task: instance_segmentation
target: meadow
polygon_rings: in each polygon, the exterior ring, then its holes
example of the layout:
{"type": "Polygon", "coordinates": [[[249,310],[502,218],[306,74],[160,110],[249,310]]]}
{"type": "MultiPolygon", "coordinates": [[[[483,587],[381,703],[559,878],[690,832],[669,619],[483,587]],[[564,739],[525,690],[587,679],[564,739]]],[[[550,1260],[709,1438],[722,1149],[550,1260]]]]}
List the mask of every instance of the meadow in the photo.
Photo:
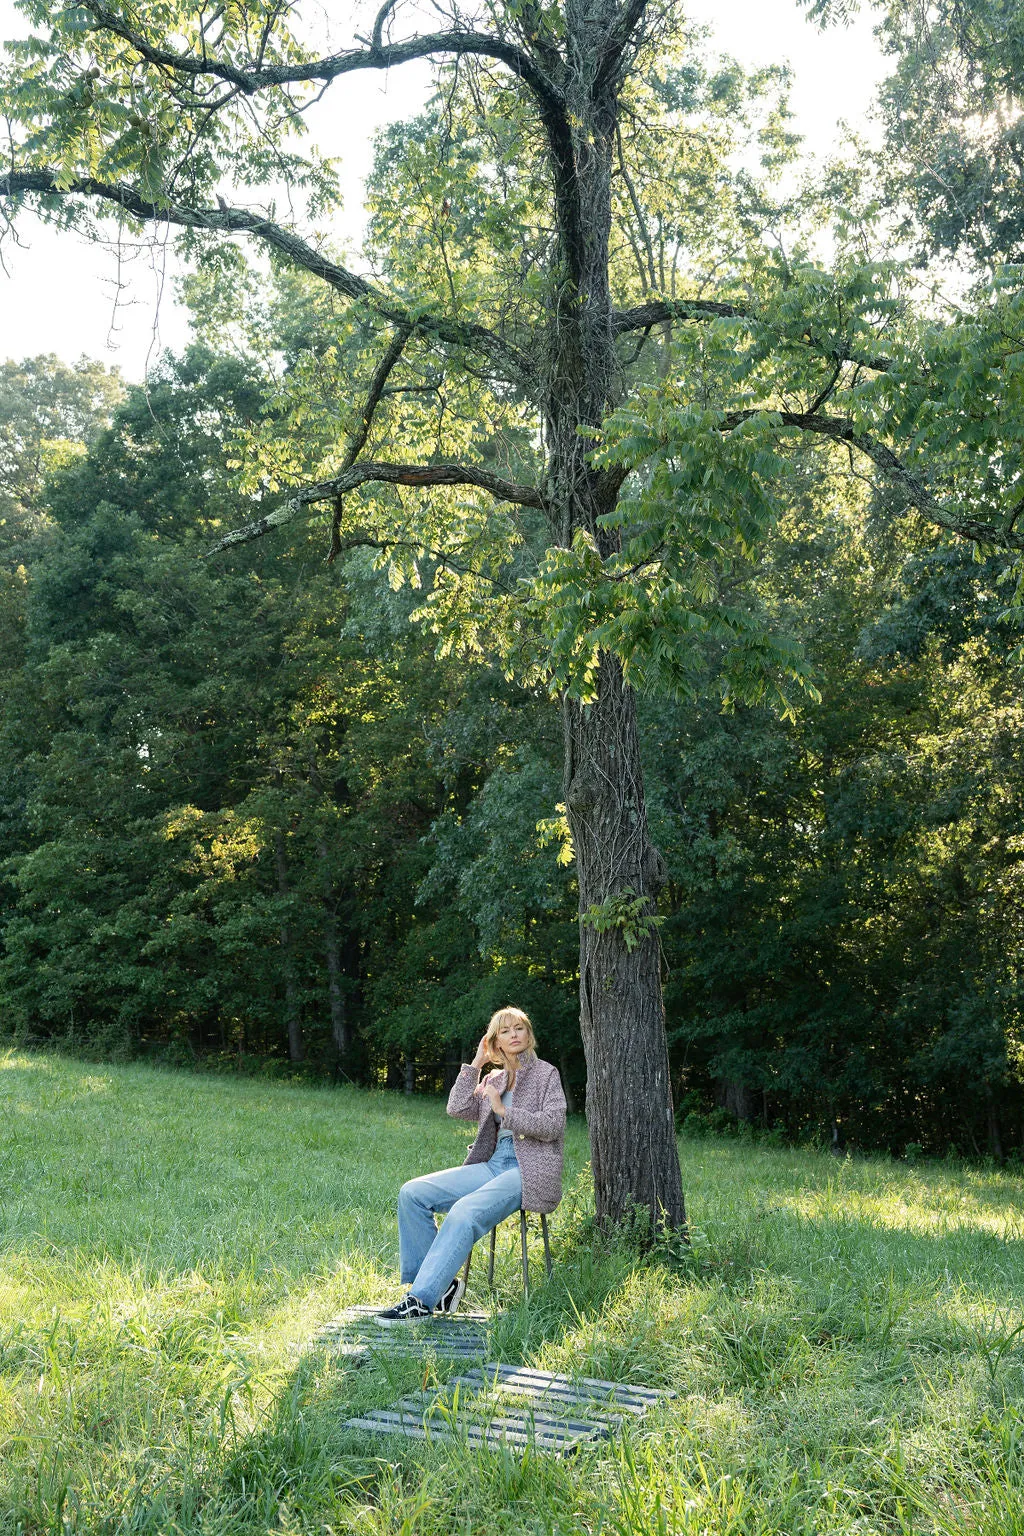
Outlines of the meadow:
{"type": "Polygon", "coordinates": [[[9,1053],[0,1056],[0,1532],[246,1536],[267,1531],[451,1536],[455,1533],[744,1533],[936,1533],[1007,1536],[1024,1531],[1024,1182],[1010,1173],[949,1163],[917,1166],[705,1139],[680,1143],[694,1238],[691,1251],[648,1256],[598,1241],[586,1228],[586,1128],[576,1120],[569,1134],[569,1196],[554,1220],[556,1274],[523,1304],[510,1236],[499,1256],[501,1358],[676,1389],[672,1404],[607,1444],[565,1459],[368,1439],[343,1430],[344,1418],[420,1383],[417,1365],[356,1369],[310,1342],[320,1325],[350,1303],[395,1297],[394,1193],[405,1176],[461,1160],[468,1136],[438,1101],[9,1053]]]}

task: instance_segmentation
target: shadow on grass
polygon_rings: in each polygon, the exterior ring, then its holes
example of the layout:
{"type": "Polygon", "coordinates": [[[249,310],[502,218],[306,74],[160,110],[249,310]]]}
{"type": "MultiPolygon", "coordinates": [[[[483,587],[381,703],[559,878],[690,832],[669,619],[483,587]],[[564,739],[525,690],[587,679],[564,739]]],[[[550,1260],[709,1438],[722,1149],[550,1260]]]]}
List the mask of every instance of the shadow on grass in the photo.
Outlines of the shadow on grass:
{"type": "MultiPolygon", "coordinates": [[[[303,1520],[337,1518],[340,1504],[361,1523],[380,1519],[382,1530],[422,1528],[409,1516],[421,1497],[421,1515],[436,1504],[440,1530],[453,1515],[451,1504],[471,1486],[486,1505],[485,1489],[529,1502],[542,1494],[572,1506],[574,1470],[544,1454],[501,1449],[475,1450],[460,1441],[421,1442],[345,1429],[345,1420],[391,1404],[406,1394],[447,1383],[467,1366],[426,1352],[419,1360],[376,1352],[360,1364],[312,1341],[301,1352],[260,1427],[240,1438],[223,1462],[217,1486],[206,1488],[207,1509],[247,1509],[248,1519],[282,1520],[281,1512],[303,1520]]],[[[529,1299],[509,1296],[510,1263],[503,1265],[501,1295],[511,1303],[495,1311],[490,1358],[508,1363],[531,1361],[571,1373],[570,1354],[580,1375],[594,1363],[571,1346],[580,1326],[594,1321],[636,1268],[632,1257],[579,1251],[563,1255],[550,1279],[535,1280],[529,1299]]],[[[476,1307],[487,1294],[479,1288],[468,1303],[476,1307]]],[[[518,1266],[518,1241],[511,1258],[518,1266]]]]}
{"type": "MultiPolygon", "coordinates": [[[[749,1479],[765,1500],[781,1467],[797,1503],[829,1466],[854,1515],[889,1507],[895,1496],[944,1498],[945,1478],[966,1510],[966,1488],[980,1460],[1011,1475],[1024,1396],[1024,1352],[1018,1289],[987,1295],[985,1309],[965,1290],[958,1269],[961,1236],[880,1232],[871,1223],[787,1218],[765,1236],[753,1263],[724,1272],[729,1244],[697,1254],[681,1266],[591,1245],[561,1253],[554,1276],[504,1312],[495,1325],[495,1358],[559,1371],[674,1387],[679,1399],[656,1420],[560,1464],[542,1456],[363,1436],[344,1431],[344,1419],[456,1374],[458,1365],[401,1361],[354,1369],[313,1348],[301,1356],[264,1429],[243,1441],[224,1464],[221,1497],[230,1503],[261,1487],[262,1508],[276,1498],[308,1520],[343,1508],[373,1529],[453,1530],[474,1500],[520,1497],[575,1511],[632,1465],[642,1446],[651,1461],[652,1487],[703,1460],[706,1478],[749,1479]],[[903,1241],[908,1267],[893,1264],[892,1240],[903,1241]],[[859,1256],[854,1269],[841,1258],[844,1242],[859,1256]]],[[[965,1533],[953,1499],[948,1523],[933,1528],[965,1533]]],[[[507,1529],[560,1529],[555,1523],[533,1526],[525,1516],[507,1529]]]]}

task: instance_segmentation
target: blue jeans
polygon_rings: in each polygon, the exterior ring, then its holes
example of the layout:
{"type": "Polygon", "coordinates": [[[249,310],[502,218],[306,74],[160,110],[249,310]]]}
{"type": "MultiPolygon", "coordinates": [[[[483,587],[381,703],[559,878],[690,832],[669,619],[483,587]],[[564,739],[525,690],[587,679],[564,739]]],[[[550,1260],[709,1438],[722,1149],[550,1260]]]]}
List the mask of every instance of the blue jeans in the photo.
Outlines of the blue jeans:
{"type": "Polygon", "coordinates": [[[410,1180],[401,1187],[398,1202],[401,1280],[424,1306],[433,1309],[465,1262],[475,1242],[521,1206],[522,1191],[521,1177],[511,1137],[500,1140],[489,1162],[459,1166],[410,1180]],[[449,1212],[438,1232],[434,1220],[434,1212],[449,1212]]]}

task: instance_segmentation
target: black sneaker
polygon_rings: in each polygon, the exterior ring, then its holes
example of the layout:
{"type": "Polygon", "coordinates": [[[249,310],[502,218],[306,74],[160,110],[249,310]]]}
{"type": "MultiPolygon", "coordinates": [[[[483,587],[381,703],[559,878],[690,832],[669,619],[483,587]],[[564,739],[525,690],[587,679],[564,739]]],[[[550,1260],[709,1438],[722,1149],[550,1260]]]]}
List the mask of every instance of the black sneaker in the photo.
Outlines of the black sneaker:
{"type": "Polygon", "coordinates": [[[395,1326],[401,1324],[429,1320],[433,1313],[410,1293],[398,1304],[377,1314],[375,1320],[377,1324],[383,1327],[395,1326]]]}
{"type": "Polygon", "coordinates": [[[441,1314],[452,1315],[457,1311],[465,1291],[466,1283],[463,1277],[459,1275],[453,1280],[444,1294],[437,1303],[436,1312],[441,1314]]]}

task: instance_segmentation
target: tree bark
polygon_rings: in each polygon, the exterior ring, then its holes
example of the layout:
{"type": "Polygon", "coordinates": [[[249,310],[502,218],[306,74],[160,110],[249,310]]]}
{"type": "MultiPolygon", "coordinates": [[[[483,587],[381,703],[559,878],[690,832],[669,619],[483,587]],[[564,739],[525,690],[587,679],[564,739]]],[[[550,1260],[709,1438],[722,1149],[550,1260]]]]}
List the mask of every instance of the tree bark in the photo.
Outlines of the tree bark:
{"type": "Polygon", "coordinates": [[[619,1221],[639,1206],[659,1225],[683,1226],[685,1213],[674,1121],[660,971],[660,943],[655,929],[630,947],[622,927],[599,932],[588,918],[588,910],[626,892],[647,900],[650,913],[663,877],[663,863],[648,834],[633,694],[623,682],[618,664],[606,655],[601,662],[601,684],[596,702],[586,705],[565,701],[565,801],[575,849],[579,887],[581,1028],[588,1067],[586,1106],[599,1222],[619,1221]]]}

